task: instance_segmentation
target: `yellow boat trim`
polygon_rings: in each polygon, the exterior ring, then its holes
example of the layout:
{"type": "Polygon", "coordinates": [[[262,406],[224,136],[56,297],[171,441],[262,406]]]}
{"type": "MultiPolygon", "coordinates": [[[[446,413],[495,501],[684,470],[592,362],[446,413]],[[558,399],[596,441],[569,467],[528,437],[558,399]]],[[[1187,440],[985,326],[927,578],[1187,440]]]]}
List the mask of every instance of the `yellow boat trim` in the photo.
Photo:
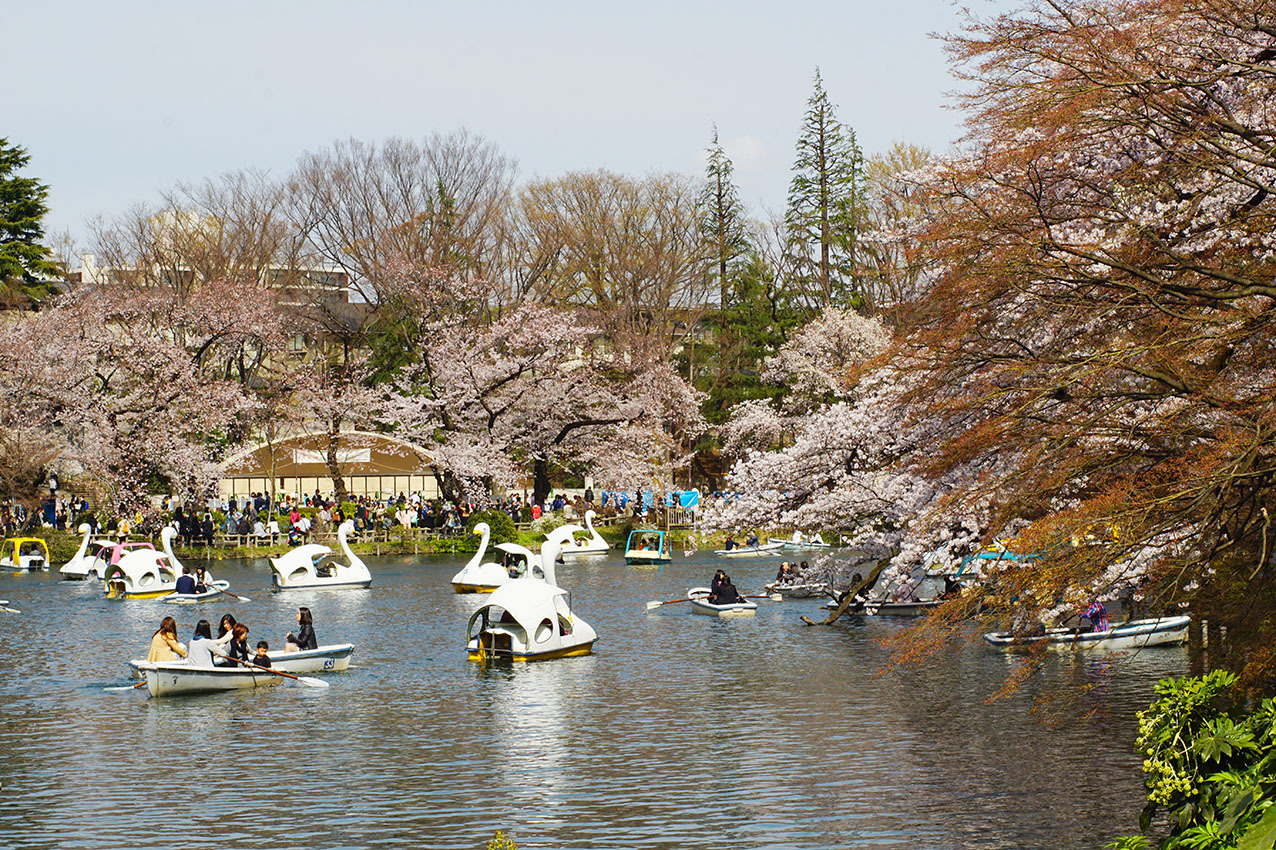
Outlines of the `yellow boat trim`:
{"type": "Polygon", "coordinates": [[[509,659],[513,661],[524,662],[547,660],[588,655],[592,653],[592,641],[589,643],[567,648],[540,653],[507,655],[503,654],[489,658],[491,654],[480,651],[468,651],[468,660],[476,662],[483,662],[497,658],[501,660],[509,659]]]}
{"type": "Polygon", "coordinates": [[[466,593],[490,593],[496,590],[498,586],[491,586],[472,584],[453,583],[454,592],[459,594],[466,593]]]}
{"type": "Polygon", "coordinates": [[[108,588],[105,595],[109,598],[138,599],[152,599],[166,596],[174,592],[172,588],[156,591],[117,593],[108,588]]]}

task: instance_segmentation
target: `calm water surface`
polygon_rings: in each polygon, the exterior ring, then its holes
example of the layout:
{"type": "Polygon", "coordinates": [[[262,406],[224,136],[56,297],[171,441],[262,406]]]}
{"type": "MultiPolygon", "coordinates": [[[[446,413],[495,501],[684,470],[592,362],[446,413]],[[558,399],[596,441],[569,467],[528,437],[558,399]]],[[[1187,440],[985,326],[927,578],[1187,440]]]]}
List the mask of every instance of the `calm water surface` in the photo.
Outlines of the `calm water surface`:
{"type": "MultiPolygon", "coordinates": [[[[816,614],[817,600],[763,602],[756,618],[721,621],[691,614],[685,604],[645,612],[646,600],[680,598],[688,586],[706,584],[716,564],[700,555],[654,572],[626,568],[619,558],[582,559],[558,570],[577,612],[600,632],[593,657],[485,669],[465,660],[465,621],[481,597],[454,595],[448,583],[462,559],[368,559],[376,583],[369,591],[271,593],[265,561],[216,561],[214,571],[252,601],[179,606],[104,600],[100,583],[62,583],[53,575],[0,576],[0,595],[24,613],[0,617],[0,848],[215,847],[481,848],[498,827],[512,833],[521,848],[1097,848],[1114,835],[1136,830],[1142,779],[1132,744],[1135,712],[1147,704],[1156,679],[1187,669],[1183,650],[1148,650],[1132,658],[1052,659],[1044,673],[1015,697],[985,705],[1014,662],[976,645],[925,666],[876,676],[887,657],[877,641],[902,625],[888,620],[850,620],[825,629],[805,627],[797,616],[816,614]],[[320,643],[355,642],[355,666],[322,691],[293,685],[203,696],[151,699],[142,692],[104,692],[104,686],[127,684],[125,660],[142,656],[161,617],[172,614],[185,641],[196,619],[229,611],[278,649],[300,604],[313,608],[320,643]],[[1060,685],[1089,686],[1075,703],[1051,712],[1050,725],[1031,713],[1035,697],[1060,685]]],[[[769,561],[728,567],[741,588],[759,588],[775,571],[769,561]]]]}

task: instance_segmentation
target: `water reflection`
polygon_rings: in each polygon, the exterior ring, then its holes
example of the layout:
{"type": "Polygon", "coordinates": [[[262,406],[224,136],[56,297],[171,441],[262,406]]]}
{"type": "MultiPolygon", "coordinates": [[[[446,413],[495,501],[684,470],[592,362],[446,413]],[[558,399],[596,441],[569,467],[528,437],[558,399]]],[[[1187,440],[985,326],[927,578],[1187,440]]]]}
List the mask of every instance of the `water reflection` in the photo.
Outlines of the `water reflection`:
{"type": "MultiPolygon", "coordinates": [[[[253,849],[287,845],[479,847],[499,827],[508,827],[523,848],[684,847],[1093,847],[1136,823],[1142,782],[1132,745],[1134,712],[1147,703],[1154,681],[1187,665],[1182,650],[1150,650],[1124,657],[1052,658],[1015,698],[986,703],[1015,661],[975,645],[928,664],[878,676],[886,658],[879,641],[901,627],[899,622],[849,620],[828,628],[805,627],[797,616],[817,614],[818,599],[762,604],[756,617],[724,620],[692,615],[684,604],[645,612],[647,599],[672,599],[707,581],[717,563],[701,553],[660,570],[627,570],[618,556],[573,559],[558,569],[576,610],[601,633],[594,656],[538,664],[479,666],[465,660],[464,623],[485,597],[453,594],[449,582],[463,558],[370,558],[375,584],[367,591],[272,593],[266,562],[218,562],[216,572],[252,601],[182,606],[104,600],[98,584],[64,583],[42,576],[1,577],[0,594],[25,612],[0,619],[0,784],[0,833],[5,847],[167,847],[215,841],[253,849]],[[298,605],[311,607],[319,641],[356,643],[353,668],[319,691],[288,684],[237,693],[157,700],[101,688],[126,682],[125,660],[141,656],[161,617],[174,615],[185,638],[196,620],[231,613],[274,646],[294,625],[298,605]]],[[[775,575],[773,562],[731,564],[737,586],[753,591],[775,575]]]]}

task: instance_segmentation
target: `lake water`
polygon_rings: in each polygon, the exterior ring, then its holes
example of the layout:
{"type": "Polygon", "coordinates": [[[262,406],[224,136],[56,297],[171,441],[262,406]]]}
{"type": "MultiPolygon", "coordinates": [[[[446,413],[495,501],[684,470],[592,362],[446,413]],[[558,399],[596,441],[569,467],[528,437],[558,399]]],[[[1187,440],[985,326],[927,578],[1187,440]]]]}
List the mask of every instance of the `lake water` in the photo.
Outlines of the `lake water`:
{"type": "MultiPolygon", "coordinates": [[[[559,583],[571,590],[574,610],[600,633],[592,657],[486,668],[465,660],[466,619],[483,597],[454,595],[448,583],[462,558],[368,558],[375,580],[371,590],[271,593],[265,561],[217,561],[213,571],[252,601],[179,606],[104,600],[100,583],[65,583],[48,574],[0,576],[0,595],[23,613],[0,616],[0,848],[336,848],[414,847],[477,850],[501,827],[526,848],[1097,848],[1115,835],[1135,831],[1142,795],[1139,760],[1133,750],[1134,713],[1148,703],[1156,679],[1187,670],[1185,650],[1157,648],[1129,657],[1056,658],[1016,696],[986,705],[1015,662],[976,643],[919,667],[878,674],[888,656],[878,641],[904,626],[903,621],[850,619],[830,627],[804,627],[798,615],[817,616],[818,600],[763,601],[756,617],[725,621],[694,615],[682,604],[645,612],[646,600],[681,598],[689,586],[706,584],[717,564],[701,554],[659,570],[628,569],[618,557],[583,559],[559,568],[559,583]],[[161,617],[174,614],[185,642],[196,619],[230,612],[279,649],[300,605],[312,607],[319,643],[355,642],[354,666],[323,691],[289,684],[222,694],[154,699],[141,692],[105,692],[104,686],[128,684],[125,660],[143,656],[161,617]],[[1043,718],[1033,713],[1034,697],[1064,688],[1077,699],[1043,718]]],[[[775,573],[770,559],[727,566],[742,590],[758,588],[775,573]]]]}

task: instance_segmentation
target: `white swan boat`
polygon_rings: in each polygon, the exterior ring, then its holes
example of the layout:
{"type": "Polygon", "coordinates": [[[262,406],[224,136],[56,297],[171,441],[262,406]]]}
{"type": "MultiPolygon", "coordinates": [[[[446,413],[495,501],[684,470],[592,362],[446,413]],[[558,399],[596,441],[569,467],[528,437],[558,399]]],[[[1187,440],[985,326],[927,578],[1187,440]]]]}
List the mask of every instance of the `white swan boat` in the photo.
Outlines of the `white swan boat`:
{"type": "Polygon", "coordinates": [[[761,556],[776,552],[784,548],[783,542],[770,541],[764,544],[749,546],[742,546],[732,549],[715,550],[714,555],[731,558],[761,556]]]}
{"type": "Polygon", "coordinates": [[[454,593],[490,593],[510,580],[507,568],[502,564],[494,562],[483,563],[490,539],[490,527],[486,522],[475,523],[473,533],[481,536],[480,544],[477,552],[451,580],[454,593]]]}
{"type": "Polygon", "coordinates": [[[592,522],[596,514],[593,510],[587,510],[584,515],[585,525],[583,530],[590,536],[578,538],[574,536],[564,543],[563,555],[579,555],[604,554],[610,551],[610,545],[599,533],[594,527],[592,522]]]}
{"type": "Polygon", "coordinates": [[[48,549],[44,540],[40,538],[17,537],[4,539],[0,546],[0,568],[13,571],[25,571],[46,570],[50,568],[48,549]]]}
{"type": "Polygon", "coordinates": [[[1042,645],[1049,649],[1061,651],[1084,650],[1115,651],[1184,643],[1191,618],[1186,615],[1151,619],[1134,620],[1115,625],[1104,631],[1087,632],[1066,628],[1052,628],[1039,635],[1016,635],[1008,632],[988,633],[983,636],[986,642],[1002,650],[1026,649],[1042,645]]]}
{"type": "MultiPolygon", "coordinates": [[[[90,552],[97,544],[101,544],[88,567],[86,578],[104,580],[108,572],[129,552],[142,549],[154,551],[154,546],[149,542],[136,542],[120,543],[108,540],[101,540],[90,543],[90,552]]],[[[76,578],[73,576],[64,576],[64,578],[76,578]]]]}
{"type": "MultiPolygon", "coordinates": [[[[107,598],[124,599],[155,599],[175,593],[177,577],[183,566],[171,549],[171,543],[177,532],[172,526],[166,526],[160,533],[164,552],[158,552],[152,548],[136,548],[125,552],[120,559],[106,570],[104,591],[107,598]]],[[[205,583],[228,589],[229,582],[214,580],[210,572],[204,571],[205,583]]]]}
{"type": "Polygon", "coordinates": [[[348,561],[348,565],[337,562],[323,563],[333,552],[329,547],[318,544],[302,544],[279,557],[270,559],[273,585],[276,590],[321,589],[357,589],[370,587],[372,577],[366,565],[350,548],[347,537],[354,529],[353,520],[345,520],[337,531],[338,542],[348,561]]]}
{"type": "Polygon", "coordinates": [[[744,600],[732,603],[712,603],[708,601],[712,591],[709,587],[688,588],[687,594],[690,600],[693,613],[711,616],[723,617],[749,616],[754,614],[759,606],[751,600],[744,600]]]}
{"type": "MultiPolygon", "coordinates": [[[[302,650],[290,653],[279,653],[271,656],[272,668],[294,674],[304,674],[347,671],[354,648],[353,644],[341,644],[320,646],[313,650],[302,650]]],[[[145,668],[154,664],[143,659],[135,659],[127,663],[137,676],[144,677],[145,668]]],[[[163,664],[184,667],[188,670],[203,670],[208,668],[196,668],[181,661],[172,661],[163,664]]],[[[236,669],[234,668],[214,668],[218,669],[236,669]]]]}
{"type": "MultiPolygon", "coordinates": [[[[561,548],[557,540],[546,540],[542,545],[539,557],[532,555],[525,577],[509,581],[494,591],[485,604],[472,615],[467,625],[467,655],[470,661],[484,662],[491,660],[536,661],[590,654],[597,637],[595,630],[571,611],[569,593],[556,585],[555,567],[561,548]]],[[[501,544],[499,549],[513,544],[501,544]]]]}
{"type": "Polygon", "coordinates": [[[80,545],[73,557],[61,566],[58,571],[63,580],[85,580],[91,575],[100,578],[103,570],[109,563],[105,558],[98,567],[99,554],[103,549],[116,544],[112,541],[102,539],[92,540],[92,528],[88,523],[81,523],[76,530],[83,535],[80,545]]]}

